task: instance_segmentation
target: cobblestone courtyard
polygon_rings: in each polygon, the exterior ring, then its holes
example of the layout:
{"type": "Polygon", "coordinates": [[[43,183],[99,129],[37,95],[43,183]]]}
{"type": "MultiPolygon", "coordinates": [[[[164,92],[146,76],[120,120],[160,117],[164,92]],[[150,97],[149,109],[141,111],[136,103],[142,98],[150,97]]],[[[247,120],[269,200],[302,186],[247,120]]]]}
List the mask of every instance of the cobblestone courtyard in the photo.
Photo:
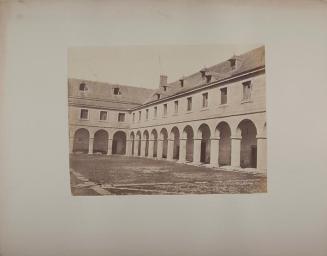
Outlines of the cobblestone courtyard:
{"type": "Polygon", "coordinates": [[[79,155],[70,155],[72,195],[103,195],[110,194],[119,195],[142,194],[202,194],[241,193],[262,193],[267,191],[267,180],[265,174],[249,173],[242,171],[225,170],[216,168],[211,168],[203,166],[194,166],[186,164],[180,164],[163,160],[157,160],[133,157],[129,157],[116,155],[109,156],[95,155],[79,155]]]}

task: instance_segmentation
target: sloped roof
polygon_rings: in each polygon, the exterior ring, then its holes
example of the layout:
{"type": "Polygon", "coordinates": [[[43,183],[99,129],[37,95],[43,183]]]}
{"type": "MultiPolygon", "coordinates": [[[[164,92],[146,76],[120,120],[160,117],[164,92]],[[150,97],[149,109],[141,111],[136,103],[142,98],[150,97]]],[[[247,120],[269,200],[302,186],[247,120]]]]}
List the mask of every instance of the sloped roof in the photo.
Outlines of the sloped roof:
{"type": "Polygon", "coordinates": [[[148,98],[153,94],[154,90],[145,88],[123,85],[118,84],[114,84],[71,78],[68,81],[68,89],[69,103],[73,104],[89,106],[104,108],[109,108],[126,110],[140,105],[148,98]],[[87,90],[83,92],[80,91],[80,83],[85,83],[87,90]],[[114,92],[114,88],[119,88],[120,94],[115,96],[114,92]]]}
{"type": "Polygon", "coordinates": [[[203,85],[207,85],[206,79],[202,77],[201,71],[205,71],[205,74],[211,76],[211,82],[217,81],[235,76],[242,73],[264,66],[265,66],[265,50],[264,45],[260,47],[255,49],[238,56],[233,55],[230,59],[213,66],[206,68],[204,68],[195,73],[188,76],[182,77],[174,82],[168,83],[165,91],[161,88],[154,91],[151,96],[143,103],[148,103],[157,100],[156,94],[160,94],[162,99],[176,94],[190,90],[203,85]],[[232,68],[229,60],[236,59],[236,67],[232,68]],[[180,79],[184,79],[183,86],[181,88],[180,79]]]}

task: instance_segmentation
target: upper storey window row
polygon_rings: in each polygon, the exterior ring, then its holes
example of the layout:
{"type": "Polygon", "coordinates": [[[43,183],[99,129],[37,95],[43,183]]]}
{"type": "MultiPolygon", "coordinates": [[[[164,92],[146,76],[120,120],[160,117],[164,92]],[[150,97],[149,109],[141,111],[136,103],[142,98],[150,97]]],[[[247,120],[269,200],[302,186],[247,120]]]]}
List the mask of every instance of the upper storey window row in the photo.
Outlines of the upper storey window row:
{"type": "MultiPolygon", "coordinates": [[[[197,100],[197,96],[193,96],[187,97],[185,103],[181,100],[175,100],[170,103],[164,103],[160,106],[154,106],[152,109],[150,108],[145,109],[145,121],[150,120],[150,113],[152,119],[156,119],[158,115],[158,107],[161,108],[161,113],[162,117],[166,117],[170,115],[177,115],[180,111],[180,102],[182,102],[185,107],[183,109],[187,112],[193,112],[194,103],[199,106],[199,110],[209,108],[209,99],[212,104],[223,105],[227,105],[229,100],[229,87],[221,87],[218,91],[214,93],[211,91],[202,93],[197,100]],[[170,104],[172,105],[170,109],[170,104]]],[[[253,88],[253,84],[251,80],[240,83],[239,91],[241,95],[240,101],[241,103],[246,102],[252,102],[251,100],[253,88]]],[[[142,110],[138,110],[138,121],[142,121],[142,110]]],[[[133,122],[135,122],[135,113],[133,113],[133,122]]]]}
{"type": "MultiPolygon", "coordinates": [[[[79,119],[82,120],[90,120],[90,113],[89,109],[83,108],[81,108],[79,114],[79,119]]],[[[108,111],[102,111],[102,110],[96,113],[98,114],[97,120],[102,121],[108,121],[109,119],[108,111]]],[[[125,122],[126,120],[126,114],[124,113],[118,113],[117,118],[116,116],[118,122],[125,122]]],[[[134,119],[134,114],[133,117],[134,119]]],[[[95,119],[94,121],[96,121],[95,119]]]]}

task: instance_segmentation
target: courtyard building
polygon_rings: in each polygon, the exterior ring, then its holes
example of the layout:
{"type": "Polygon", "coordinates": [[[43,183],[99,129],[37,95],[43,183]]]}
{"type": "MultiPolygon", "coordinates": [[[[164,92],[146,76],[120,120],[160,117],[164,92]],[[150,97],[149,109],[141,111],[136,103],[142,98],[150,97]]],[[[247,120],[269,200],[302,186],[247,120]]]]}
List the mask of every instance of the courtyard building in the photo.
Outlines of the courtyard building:
{"type": "Polygon", "coordinates": [[[70,154],[115,154],[164,160],[197,165],[205,165],[224,168],[254,168],[261,172],[267,170],[266,99],[265,66],[265,54],[264,47],[260,47],[246,53],[236,56],[210,67],[204,68],[193,74],[168,83],[168,76],[160,75],[158,88],[154,90],[124,85],[82,80],[72,78],[68,79],[69,97],[69,122],[70,154]]]}

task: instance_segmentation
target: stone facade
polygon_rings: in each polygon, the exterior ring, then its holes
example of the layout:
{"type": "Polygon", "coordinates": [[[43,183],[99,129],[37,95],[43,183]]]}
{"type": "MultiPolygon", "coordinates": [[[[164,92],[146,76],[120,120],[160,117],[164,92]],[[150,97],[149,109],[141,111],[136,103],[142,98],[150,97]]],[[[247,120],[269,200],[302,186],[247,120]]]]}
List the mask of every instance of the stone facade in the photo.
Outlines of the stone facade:
{"type": "Polygon", "coordinates": [[[100,84],[93,82],[74,79],[69,79],[69,116],[70,138],[70,153],[79,153],[125,154],[129,156],[149,157],[182,163],[190,162],[197,165],[206,164],[213,166],[228,167],[256,168],[261,171],[265,171],[267,167],[266,137],[266,88],[265,77],[264,48],[261,47],[239,56],[234,56],[226,61],[171,83],[167,83],[167,76],[161,76],[158,90],[151,90],[120,85],[100,84]],[[102,96],[93,96],[97,93],[102,96]]]}

